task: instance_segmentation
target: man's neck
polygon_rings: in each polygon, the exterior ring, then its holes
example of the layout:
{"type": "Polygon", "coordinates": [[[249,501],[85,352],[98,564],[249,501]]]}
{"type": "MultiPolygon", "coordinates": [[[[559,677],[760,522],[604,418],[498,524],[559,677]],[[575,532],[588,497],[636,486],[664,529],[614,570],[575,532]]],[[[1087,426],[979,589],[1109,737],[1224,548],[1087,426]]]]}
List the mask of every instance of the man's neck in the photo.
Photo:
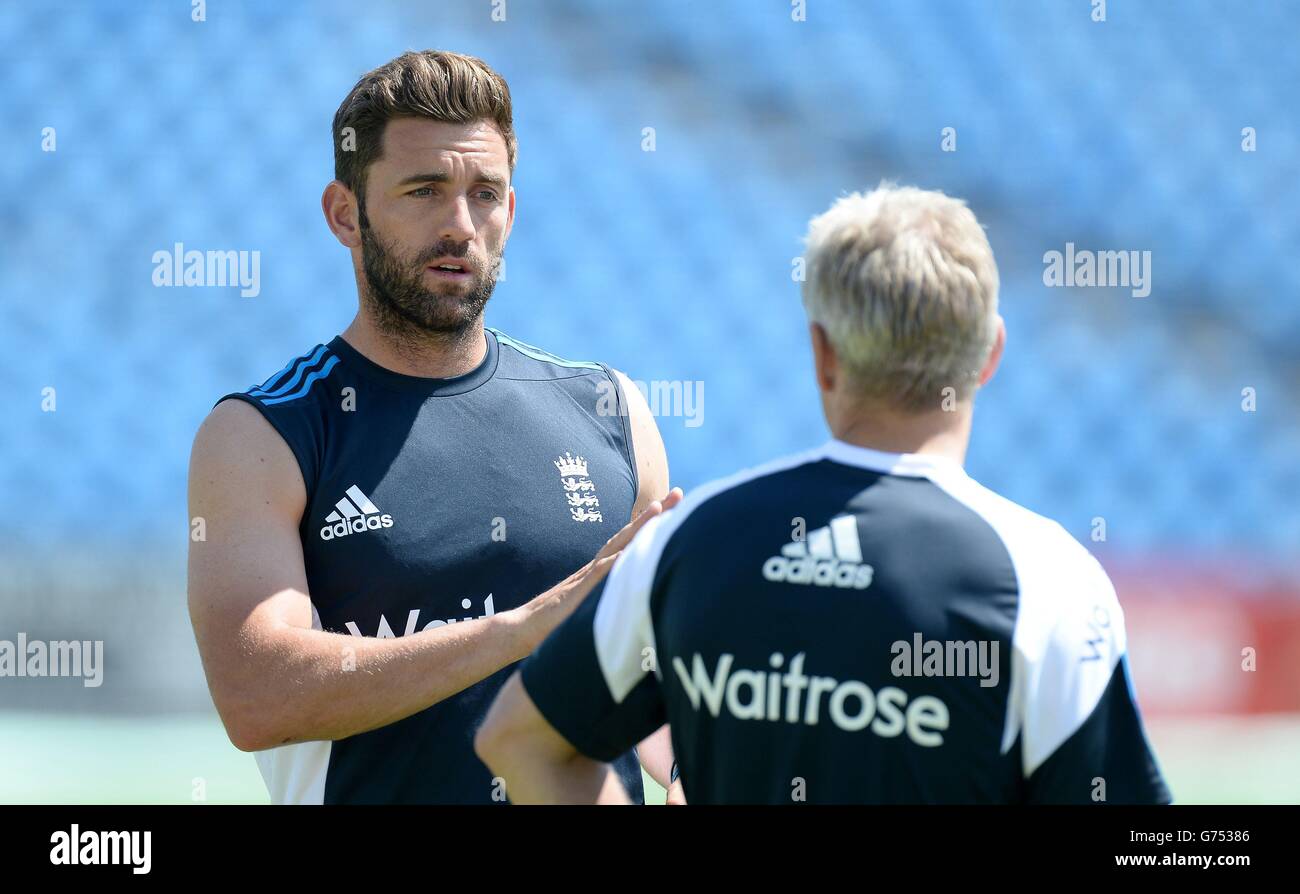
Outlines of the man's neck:
{"type": "Polygon", "coordinates": [[[861,413],[830,422],[834,438],[849,444],[888,453],[933,455],[945,457],[963,466],[970,436],[971,406],[968,404],[951,412],[938,411],[914,415],[905,415],[887,411],[861,413]]]}
{"type": "Polygon", "coordinates": [[[385,369],[406,375],[429,378],[451,378],[471,372],[483,361],[486,352],[482,316],[472,325],[457,333],[426,333],[398,338],[386,333],[377,326],[362,309],[342,334],[343,339],[365,357],[385,369]]]}

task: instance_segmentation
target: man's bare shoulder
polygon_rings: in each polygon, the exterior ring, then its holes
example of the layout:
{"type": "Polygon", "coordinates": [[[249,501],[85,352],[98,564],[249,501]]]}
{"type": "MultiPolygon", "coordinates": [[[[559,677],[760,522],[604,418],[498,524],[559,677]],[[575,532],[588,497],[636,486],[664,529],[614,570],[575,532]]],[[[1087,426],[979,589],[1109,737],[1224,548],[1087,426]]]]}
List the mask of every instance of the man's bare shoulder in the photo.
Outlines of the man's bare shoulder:
{"type": "Polygon", "coordinates": [[[259,493],[276,502],[286,501],[301,508],[305,503],[305,489],[298,463],[289,445],[257,408],[244,400],[229,399],[217,404],[198,428],[191,453],[190,484],[193,490],[237,484],[243,487],[258,489],[259,493]]]}
{"type": "Polygon", "coordinates": [[[642,392],[626,374],[616,369],[612,369],[624,394],[628,412],[628,419],[638,473],[639,487],[634,514],[639,512],[655,499],[661,499],[667,495],[670,481],[666,450],[654,416],[642,392]]]}

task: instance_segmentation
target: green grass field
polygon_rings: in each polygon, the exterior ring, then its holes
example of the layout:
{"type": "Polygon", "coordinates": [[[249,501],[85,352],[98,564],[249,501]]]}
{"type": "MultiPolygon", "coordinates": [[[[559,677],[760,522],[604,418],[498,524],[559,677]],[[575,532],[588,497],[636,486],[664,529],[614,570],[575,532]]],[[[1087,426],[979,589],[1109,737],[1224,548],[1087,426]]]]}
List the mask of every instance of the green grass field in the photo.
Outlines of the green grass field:
{"type": "MultiPolygon", "coordinates": [[[[119,716],[0,712],[0,803],[268,803],[253,757],[231,747],[215,715],[119,716]]],[[[1150,735],[1178,803],[1300,803],[1300,714],[1260,718],[1211,718],[1195,720],[1157,720],[1149,723],[1150,735]]],[[[647,779],[647,801],[662,804],[663,791],[647,779]]]]}

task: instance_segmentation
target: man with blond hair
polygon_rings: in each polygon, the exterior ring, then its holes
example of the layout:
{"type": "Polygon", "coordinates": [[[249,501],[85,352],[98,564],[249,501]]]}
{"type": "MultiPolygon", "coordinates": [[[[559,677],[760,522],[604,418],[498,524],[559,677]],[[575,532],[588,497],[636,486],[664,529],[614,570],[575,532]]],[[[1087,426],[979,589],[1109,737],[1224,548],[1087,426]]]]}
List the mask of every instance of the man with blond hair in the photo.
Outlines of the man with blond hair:
{"type": "MultiPolygon", "coordinates": [[[[335,175],[321,198],[326,224],[351,257],[359,299],[358,314],[343,333],[307,351],[259,385],[221,398],[195,437],[190,474],[190,517],[205,519],[206,537],[190,543],[189,610],[213,699],[233,744],[255,753],[275,803],[505,803],[510,792],[475,756],[471,737],[509,673],[586,595],[579,583],[603,572],[638,524],[673,503],[664,448],[646,401],[626,377],[597,362],[565,360],[484,326],[484,314],[516,212],[512,180],[517,150],[509,89],[504,78],[476,57],[429,51],[406,53],[360,78],[333,118],[335,175]]],[[[638,756],[646,769],[666,786],[672,761],[665,730],[650,737],[638,756]]],[[[614,763],[638,800],[642,776],[631,742],[614,763]]]]}
{"type": "Polygon", "coordinates": [[[604,762],[668,720],[688,803],[856,802],[860,803],[1167,802],[1170,798],[1144,734],[1127,667],[1123,617],[1109,578],[1093,557],[1058,525],[990,492],[963,472],[975,392],[994,375],[1006,334],[997,310],[998,274],[986,235],[967,205],[940,193],[884,186],[842,198],[809,226],[803,293],[821,402],[833,438],[821,447],[706,485],[646,525],[593,593],[504,686],[475,741],[480,754],[520,801],[618,801],[627,797],[604,762]]]}

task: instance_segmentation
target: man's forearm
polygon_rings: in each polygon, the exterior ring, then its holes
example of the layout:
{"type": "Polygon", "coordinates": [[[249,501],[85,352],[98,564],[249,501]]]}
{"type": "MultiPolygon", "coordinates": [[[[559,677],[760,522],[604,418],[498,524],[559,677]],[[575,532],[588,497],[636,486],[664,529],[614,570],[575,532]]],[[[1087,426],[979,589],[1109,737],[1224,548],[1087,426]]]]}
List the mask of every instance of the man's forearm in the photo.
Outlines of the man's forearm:
{"type": "Polygon", "coordinates": [[[667,789],[671,783],[670,776],[674,757],[672,748],[670,727],[665,724],[641,742],[637,747],[637,754],[642,767],[661,787],[667,789]]]}
{"type": "Polygon", "coordinates": [[[361,637],[282,625],[252,649],[258,658],[247,662],[243,692],[226,693],[224,714],[237,745],[249,751],[302,741],[341,739],[393,723],[451,696],[528,655],[539,636],[535,628],[516,612],[503,612],[491,617],[461,622],[397,638],[361,637]]]}
{"type": "Polygon", "coordinates": [[[576,754],[566,759],[557,759],[525,739],[504,752],[498,752],[489,767],[505,781],[506,794],[512,804],[580,804],[625,805],[632,803],[617,773],[607,764],[576,754]]]}
{"type": "MultiPolygon", "coordinates": [[[[345,738],[401,720],[476,683],[531,653],[554,627],[567,617],[601,579],[633,536],[649,519],[681,500],[680,491],[673,490],[661,504],[657,501],[609,540],[593,560],[521,607],[397,638],[354,637],[289,624],[277,618],[273,606],[242,619],[230,635],[198,637],[212,695],[233,742],[243,750],[252,751],[295,742],[345,738]]],[[[191,614],[197,632],[214,627],[208,605],[191,594],[191,614]]],[[[293,591],[284,591],[264,601],[270,607],[278,597],[293,591]]]]}

